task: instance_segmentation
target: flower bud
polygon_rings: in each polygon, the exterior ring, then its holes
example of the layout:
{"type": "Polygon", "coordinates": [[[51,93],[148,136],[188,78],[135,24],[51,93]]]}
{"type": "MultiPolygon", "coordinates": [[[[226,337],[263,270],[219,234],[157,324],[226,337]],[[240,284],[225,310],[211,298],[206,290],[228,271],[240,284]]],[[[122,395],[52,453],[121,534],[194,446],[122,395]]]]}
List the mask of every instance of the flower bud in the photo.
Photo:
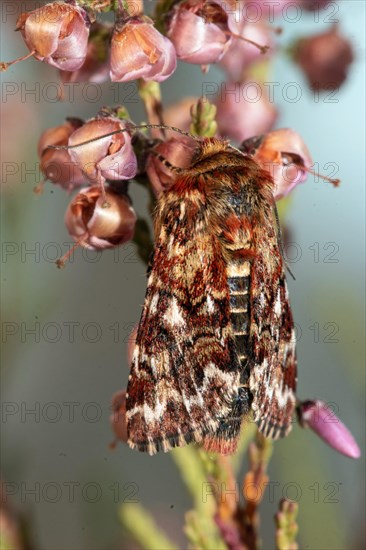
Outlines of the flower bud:
{"type": "Polygon", "coordinates": [[[20,31],[29,49],[37,60],[43,61],[64,71],[75,71],[82,66],[86,57],[90,23],[85,10],[78,6],[61,2],[53,2],[28,13],[22,13],[18,19],[16,29],[20,31]]]}
{"type": "Polygon", "coordinates": [[[126,128],[125,124],[118,118],[111,116],[99,116],[88,121],[71,135],[69,141],[69,146],[74,147],[69,150],[70,157],[78,164],[86,177],[92,182],[97,183],[103,190],[106,179],[113,180],[118,180],[131,179],[136,175],[137,167],[137,160],[131,144],[131,138],[127,131],[118,133],[113,135],[107,135],[113,132],[126,128]]]}
{"type": "Polygon", "coordinates": [[[216,100],[217,110],[217,121],[220,134],[233,140],[240,142],[253,136],[268,132],[273,125],[278,115],[276,107],[269,100],[266,91],[257,84],[253,87],[253,83],[226,83],[227,94],[224,90],[216,100]],[[253,93],[257,95],[254,98],[250,97],[253,93]]]}
{"type": "Polygon", "coordinates": [[[112,398],[112,408],[113,412],[110,416],[110,420],[112,428],[116,437],[116,441],[111,444],[112,449],[115,446],[118,440],[127,443],[128,438],[127,431],[126,406],[126,393],[125,389],[120,391],[116,392],[112,398]]]}
{"type": "Polygon", "coordinates": [[[78,70],[71,72],[60,71],[60,77],[63,83],[86,82],[102,83],[108,81],[110,68],[109,63],[110,42],[112,33],[112,26],[105,23],[94,22],[91,26],[85,61],[82,66],[78,70]]]}
{"type": "Polygon", "coordinates": [[[203,3],[191,0],[180,3],[173,8],[172,14],[168,24],[168,36],[172,41],[175,47],[178,59],[190,63],[203,65],[218,62],[226,52],[231,42],[231,36],[228,21],[228,15],[218,2],[203,3]]]}
{"type": "Polygon", "coordinates": [[[297,408],[298,419],[302,427],[311,429],[329,445],[342,454],[355,459],[360,457],[361,452],[354,438],[345,425],[339,420],[335,414],[324,402],[319,400],[313,401],[308,400],[299,404],[297,408]]]}
{"type": "Polygon", "coordinates": [[[111,45],[111,67],[110,76],[112,81],[119,82],[124,82],[142,78],[147,81],[152,80],[159,82],[166,80],[176,69],[176,55],[175,50],[170,40],[161,34],[154,26],[152,21],[146,17],[132,17],[121,23],[117,23],[113,33],[111,45]]]}
{"type": "MultiPolygon", "coordinates": [[[[76,246],[82,246],[89,249],[100,249],[113,248],[123,244],[133,238],[135,225],[137,217],[133,208],[127,196],[118,193],[110,188],[105,189],[105,198],[101,190],[97,185],[83,190],[72,200],[67,209],[65,216],[65,224],[70,234],[77,244],[76,246]],[[109,208],[104,207],[106,198],[109,208]]],[[[66,259],[70,255],[71,251],[57,262],[58,267],[63,267],[66,259]]]]}
{"type": "Polygon", "coordinates": [[[309,86],[314,90],[335,90],[339,88],[347,78],[348,70],[354,58],[352,47],[350,41],[340,34],[338,25],[334,24],[330,29],[323,33],[300,39],[295,46],[293,56],[296,63],[300,66],[308,80],[309,86]]]}
{"type": "MultiPolygon", "coordinates": [[[[44,175],[45,179],[59,185],[70,192],[75,187],[85,184],[85,177],[79,167],[71,158],[67,149],[49,149],[48,146],[66,146],[70,136],[75,130],[83,125],[83,121],[76,118],[69,118],[62,125],[48,129],[42,133],[38,143],[38,153],[40,160],[40,167],[44,175]]],[[[43,182],[35,188],[35,192],[41,192],[43,187],[43,182]]]]}
{"type": "Polygon", "coordinates": [[[311,156],[301,136],[291,129],[285,128],[271,131],[262,138],[259,145],[253,154],[253,158],[265,169],[270,173],[275,183],[275,190],[274,195],[276,201],[289,194],[296,185],[305,181],[307,177],[307,173],[313,163],[311,156]]]}
{"type": "MultiPolygon", "coordinates": [[[[194,152],[196,148],[196,144],[192,138],[180,136],[171,138],[155,147],[154,151],[170,163],[173,167],[186,168],[190,165],[194,152]]],[[[163,192],[169,189],[177,178],[177,172],[165,165],[160,157],[151,154],[148,159],[146,166],[146,171],[152,186],[154,192],[157,197],[163,192]]]]}

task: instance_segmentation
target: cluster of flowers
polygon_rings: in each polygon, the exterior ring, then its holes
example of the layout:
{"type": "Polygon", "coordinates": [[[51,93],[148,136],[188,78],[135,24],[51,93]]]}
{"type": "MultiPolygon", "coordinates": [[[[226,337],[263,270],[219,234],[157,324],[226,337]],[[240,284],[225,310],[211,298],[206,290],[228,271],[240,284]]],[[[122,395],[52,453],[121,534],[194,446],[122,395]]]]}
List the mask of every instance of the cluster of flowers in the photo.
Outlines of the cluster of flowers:
{"type": "MultiPolygon", "coordinates": [[[[272,53],[276,50],[273,37],[276,30],[268,22],[268,15],[276,16],[288,5],[298,5],[306,10],[326,8],[330,0],[299,0],[292,2],[285,0],[271,3],[263,0],[208,0],[191,0],[158,2],[154,21],[143,14],[142,0],[124,0],[116,11],[116,21],[114,25],[96,20],[97,8],[113,9],[114,1],[107,2],[66,0],[53,2],[30,12],[20,14],[15,28],[21,32],[30,53],[14,61],[1,64],[3,70],[14,63],[32,56],[59,69],[63,81],[86,81],[103,82],[109,78],[116,82],[125,82],[139,78],[161,82],[170,77],[175,70],[178,60],[207,67],[210,63],[219,63],[226,72],[230,82],[241,82],[248,68],[270,49],[272,53]],[[243,9],[250,4],[258,6],[257,16],[254,23],[248,16],[249,12],[243,9]],[[161,14],[160,4],[165,9],[161,14]]],[[[348,67],[353,59],[352,49],[348,40],[339,33],[337,25],[333,26],[325,32],[299,40],[293,48],[293,59],[302,67],[312,87],[320,89],[333,89],[339,87],[346,78],[348,67]]]]}
{"type": "MultiPolygon", "coordinates": [[[[69,232],[78,245],[96,249],[112,248],[121,245],[132,238],[137,218],[127,193],[127,182],[137,175],[147,176],[156,198],[174,183],[176,175],[161,158],[167,160],[171,165],[185,168],[190,164],[196,145],[195,140],[188,135],[178,135],[164,141],[147,139],[144,134],[136,132],[136,126],[124,117],[125,109],[103,109],[95,118],[85,122],[75,118],[69,118],[62,125],[46,130],[39,140],[38,149],[41,169],[47,179],[69,191],[84,185],[90,185],[72,199],[65,216],[65,222],[69,232]]],[[[304,182],[313,163],[309,152],[301,137],[291,129],[272,130],[259,138],[251,138],[242,144],[242,151],[253,156],[261,166],[271,173],[276,185],[275,201],[287,196],[297,184],[304,182]]],[[[338,180],[329,180],[337,186],[338,180]]],[[[64,258],[58,264],[63,265],[64,258]]]]}
{"type": "MultiPolygon", "coordinates": [[[[109,78],[116,83],[136,80],[162,82],[173,74],[179,61],[200,65],[205,72],[209,64],[218,63],[227,75],[226,90],[237,89],[241,97],[252,67],[275,50],[274,37],[276,32],[266,19],[268,2],[263,0],[181,0],[158,0],[154,20],[143,15],[142,0],[67,0],[52,2],[38,9],[20,16],[17,24],[30,53],[10,63],[1,63],[0,69],[5,70],[16,62],[32,57],[56,67],[63,82],[103,82],[109,78]],[[257,5],[262,16],[254,23],[243,16],[243,8],[251,3],[257,5]],[[113,10],[117,14],[114,25],[96,19],[96,12],[113,10]]],[[[153,140],[138,130],[123,107],[104,109],[93,118],[85,122],[77,118],[68,118],[62,125],[46,130],[40,138],[38,146],[41,167],[46,179],[70,192],[85,185],[71,201],[65,214],[65,223],[77,246],[98,249],[117,247],[133,238],[137,217],[128,194],[128,183],[136,177],[148,178],[153,193],[157,197],[173,184],[176,174],[162,158],[174,166],[185,168],[190,164],[196,148],[196,142],[191,136],[180,134],[153,140]]],[[[165,112],[165,121],[185,130],[195,115],[206,127],[205,136],[221,135],[242,142],[241,149],[272,174],[275,184],[275,201],[287,195],[312,172],[312,158],[302,138],[291,129],[271,130],[277,116],[277,110],[263,89],[257,101],[238,101],[236,92],[222,95],[215,100],[215,106],[196,98],[186,100],[165,112]]],[[[339,32],[338,27],[334,25],[324,33],[298,40],[292,49],[294,59],[304,71],[312,89],[336,89],[344,81],[353,58],[351,45],[339,32]]],[[[299,421],[305,426],[310,426],[339,451],[354,457],[360,455],[357,445],[342,423],[327,424],[325,418],[329,412],[323,403],[309,401],[298,405],[299,421]]],[[[126,441],[125,396],[121,393],[115,398],[112,423],[118,438],[126,441]]],[[[309,10],[326,8],[330,0],[299,0],[292,2],[282,0],[271,4],[271,15],[277,15],[286,5],[295,4],[309,10]]],[[[57,262],[61,268],[67,255],[57,262]]],[[[339,180],[329,180],[336,185],[339,180]]]]}

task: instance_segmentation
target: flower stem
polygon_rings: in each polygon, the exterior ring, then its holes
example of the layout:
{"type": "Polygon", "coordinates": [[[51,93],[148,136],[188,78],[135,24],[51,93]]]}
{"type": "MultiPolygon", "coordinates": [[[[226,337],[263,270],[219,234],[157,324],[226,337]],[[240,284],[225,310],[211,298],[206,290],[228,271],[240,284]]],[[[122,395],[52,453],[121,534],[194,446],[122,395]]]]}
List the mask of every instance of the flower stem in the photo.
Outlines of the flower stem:
{"type": "MultiPolygon", "coordinates": [[[[164,126],[163,111],[162,106],[160,85],[156,82],[146,82],[141,79],[138,82],[138,86],[139,94],[142,100],[143,101],[149,124],[160,125],[164,126]]],[[[165,133],[163,129],[156,128],[151,130],[152,136],[158,138],[164,138],[165,133]]]]}

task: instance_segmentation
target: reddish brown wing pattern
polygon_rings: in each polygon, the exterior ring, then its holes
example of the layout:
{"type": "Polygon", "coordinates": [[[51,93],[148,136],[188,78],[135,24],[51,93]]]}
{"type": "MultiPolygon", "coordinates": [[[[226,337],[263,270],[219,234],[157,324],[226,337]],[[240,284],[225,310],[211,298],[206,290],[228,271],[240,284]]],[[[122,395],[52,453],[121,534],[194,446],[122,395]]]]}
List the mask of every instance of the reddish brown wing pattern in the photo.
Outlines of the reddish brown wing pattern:
{"type": "Polygon", "coordinates": [[[279,246],[274,211],[271,207],[263,217],[262,226],[256,226],[253,233],[256,255],[252,263],[250,296],[251,304],[251,341],[253,360],[249,382],[253,398],[252,407],[255,419],[261,432],[267,437],[277,438],[286,435],[291,429],[291,423],[295,408],[297,375],[294,326],[284,271],[284,264],[279,246]]]}
{"type": "Polygon", "coordinates": [[[130,447],[151,453],[203,439],[206,449],[224,453],[234,453],[242,422],[251,407],[260,430],[267,436],[274,438],[288,433],[295,403],[296,367],[293,325],[274,215],[273,180],[251,158],[229,147],[227,143],[213,138],[203,140],[192,166],[184,172],[170,191],[163,195],[157,212],[155,233],[157,237],[153,264],[137,338],[127,395],[127,421],[130,447]]]}
{"type": "Polygon", "coordinates": [[[238,364],[230,321],[229,297],[226,278],[225,265],[218,240],[207,228],[207,213],[204,195],[183,179],[177,186],[178,191],[171,190],[160,202],[156,218],[156,245],[141,320],[139,326],[127,391],[127,415],[129,446],[153,454],[160,449],[166,451],[175,446],[181,446],[192,441],[200,441],[206,432],[217,429],[220,417],[226,414],[233,396],[237,392],[239,383],[238,364]]]}

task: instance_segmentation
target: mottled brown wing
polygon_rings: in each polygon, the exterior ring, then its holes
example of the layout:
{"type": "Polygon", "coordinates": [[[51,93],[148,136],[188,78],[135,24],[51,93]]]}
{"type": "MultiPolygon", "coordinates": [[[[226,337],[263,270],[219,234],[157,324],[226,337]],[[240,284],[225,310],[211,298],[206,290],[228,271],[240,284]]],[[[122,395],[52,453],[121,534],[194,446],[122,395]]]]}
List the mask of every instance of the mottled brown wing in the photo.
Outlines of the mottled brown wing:
{"type": "Polygon", "coordinates": [[[158,451],[200,440],[207,431],[216,429],[220,419],[228,410],[231,399],[238,389],[239,371],[230,319],[229,297],[224,262],[219,244],[215,236],[208,234],[203,213],[193,208],[191,212],[189,200],[168,204],[158,213],[159,219],[155,250],[142,315],[139,326],[127,391],[127,414],[129,445],[133,448],[153,454],[158,451]]]}
{"type": "Polygon", "coordinates": [[[276,230],[276,221],[274,215],[268,217],[267,224],[263,227],[256,228],[255,237],[256,255],[252,265],[250,298],[251,304],[251,327],[250,331],[253,359],[249,383],[253,398],[252,407],[255,420],[258,424],[259,430],[267,437],[277,438],[286,435],[291,429],[291,424],[295,406],[296,376],[296,365],[295,336],[293,318],[291,312],[282,256],[279,248],[276,230]]]}

